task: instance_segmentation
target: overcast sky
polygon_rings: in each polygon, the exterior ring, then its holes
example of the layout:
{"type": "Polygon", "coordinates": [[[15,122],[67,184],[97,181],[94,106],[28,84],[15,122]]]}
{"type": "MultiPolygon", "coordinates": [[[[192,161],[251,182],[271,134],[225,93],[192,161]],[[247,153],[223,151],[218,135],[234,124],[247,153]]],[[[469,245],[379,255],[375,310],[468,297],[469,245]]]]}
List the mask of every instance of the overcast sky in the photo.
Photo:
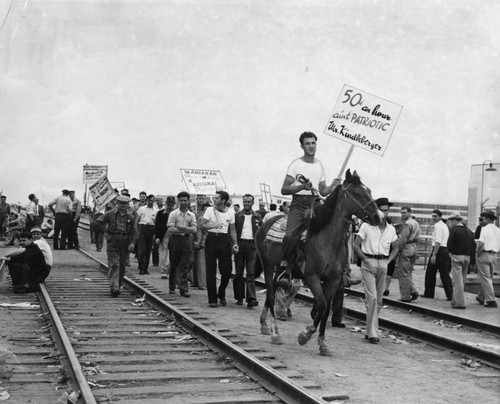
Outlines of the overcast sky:
{"type": "MultiPolygon", "coordinates": [[[[259,193],[259,183],[269,184],[273,194],[278,194],[289,162],[302,154],[297,137],[308,129],[319,136],[317,156],[325,166],[328,183],[337,175],[351,145],[322,133],[344,83],[404,106],[384,157],[356,148],[347,166],[356,169],[375,197],[388,196],[391,200],[466,204],[471,166],[489,160],[500,162],[499,88],[500,64],[500,2],[492,0],[374,1],[363,0],[283,1],[202,0],[196,1],[2,0],[0,4],[0,187],[12,202],[27,203],[27,195],[34,191],[46,204],[65,188],[74,189],[83,197],[82,168],[84,164],[108,165],[110,181],[124,181],[135,197],[141,189],[154,194],[177,193],[181,188],[179,168],[220,169],[231,193],[259,193]]],[[[499,186],[499,171],[486,177],[486,191],[499,186]]]]}

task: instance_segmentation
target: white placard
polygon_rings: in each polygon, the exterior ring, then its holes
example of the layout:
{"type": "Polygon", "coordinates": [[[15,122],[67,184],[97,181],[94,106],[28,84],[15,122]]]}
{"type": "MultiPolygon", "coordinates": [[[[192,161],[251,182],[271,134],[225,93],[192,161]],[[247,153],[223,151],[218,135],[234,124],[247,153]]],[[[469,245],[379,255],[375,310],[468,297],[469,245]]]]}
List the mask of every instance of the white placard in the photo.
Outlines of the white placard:
{"type": "Polygon", "coordinates": [[[99,179],[91,185],[90,184],[89,191],[93,198],[98,210],[100,210],[105,207],[105,205],[113,200],[116,196],[116,195],[111,184],[106,176],[99,179]]]}
{"type": "Polygon", "coordinates": [[[387,147],[401,112],[402,106],[365,92],[348,85],[344,85],[333,111],[329,118],[328,123],[324,131],[324,133],[381,156],[385,153],[387,147]]]}
{"type": "Polygon", "coordinates": [[[188,193],[193,194],[215,195],[217,191],[227,191],[227,187],[220,170],[199,169],[180,169],[182,178],[187,187],[188,193]]]}
{"type": "Polygon", "coordinates": [[[108,175],[108,165],[83,165],[83,184],[93,184],[99,179],[103,177],[108,175]]]}

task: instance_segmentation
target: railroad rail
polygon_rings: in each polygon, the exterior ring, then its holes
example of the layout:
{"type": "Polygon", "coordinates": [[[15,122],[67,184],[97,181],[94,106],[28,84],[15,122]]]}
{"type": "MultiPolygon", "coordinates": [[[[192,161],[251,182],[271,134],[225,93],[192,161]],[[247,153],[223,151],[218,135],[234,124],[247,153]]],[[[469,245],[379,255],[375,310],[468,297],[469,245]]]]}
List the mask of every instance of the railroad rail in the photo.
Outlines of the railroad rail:
{"type": "MultiPolygon", "coordinates": [[[[460,353],[496,369],[500,369],[500,354],[499,350],[485,349],[489,345],[500,346],[500,327],[494,324],[490,324],[476,319],[472,319],[451,314],[446,312],[388,298],[384,298],[383,303],[385,307],[393,308],[391,315],[397,319],[387,318],[387,311],[381,312],[379,319],[380,327],[404,335],[408,338],[417,339],[422,342],[454,352],[460,353]],[[447,322],[447,326],[454,329],[453,336],[446,335],[438,330],[430,331],[422,328],[422,322],[417,326],[412,325],[406,320],[415,315],[428,318],[428,323],[437,323],[447,322]],[[474,333],[479,334],[480,343],[474,344],[469,342],[474,333]]],[[[364,293],[353,289],[345,289],[346,299],[344,303],[343,314],[348,317],[362,321],[366,321],[366,313],[363,307],[364,293]],[[358,308],[347,307],[356,299],[358,308]]],[[[313,296],[305,287],[297,295],[295,299],[312,307],[314,300],[313,296]]],[[[256,280],[256,285],[265,289],[264,281],[256,280]]]]}

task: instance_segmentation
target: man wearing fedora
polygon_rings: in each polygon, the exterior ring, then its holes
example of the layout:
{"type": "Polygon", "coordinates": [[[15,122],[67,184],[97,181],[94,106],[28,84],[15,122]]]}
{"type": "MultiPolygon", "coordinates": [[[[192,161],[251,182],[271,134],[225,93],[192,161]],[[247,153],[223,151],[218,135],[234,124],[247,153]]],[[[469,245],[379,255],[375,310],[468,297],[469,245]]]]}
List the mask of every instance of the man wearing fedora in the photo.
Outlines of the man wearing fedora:
{"type": "Polygon", "coordinates": [[[477,241],[477,255],[476,264],[478,269],[478,273],[481,284],[481,289],[475,299],[485,307],[490,307],[494,308],[498,307],[494,294],[493,283],[493,274],[495,270],[497,259],[497,255],[500,250],[500,229],[493,223],[497,218],[493,211],[489,210],[482,213],[485,224],[481,231],[480,237],[477,241]]]}
{"type": "Polygon", "coordinates": [[[390,203],[387,198],[380,198],[376,200],[378,208],[383,212],[383,218],[378,225],[370,225],[367,223],[363,223],[360,228],[354,243],[353,248],[357,255],[362,260],[361,267],[361,273],[363,281],[365,294],[366,318],[366,333],[365,337],[370,343],[375,344],[379,343],[378,331],[378,316],[382,306],[383,294],[385,289],[386,275],[388,263],[394,259],[399,251],[395,247],[391,253],[390,251],[391,244],[397,242],[396,230],[386,219],[388,215],[390,203]]]}
{"type": "Polygon", "coordinates": [[[447,246],[451,261],[451,277],[453,286],[453,290],[451,303],[451,307],[455,309],[465,309],[464,284],[464,280],[467,276],[469,265],[474,262],[476,249],[473,232],[462,223],[463,217],[457,212],[453,212],[446,222],[450,230],[448,239],[447,246]]]}

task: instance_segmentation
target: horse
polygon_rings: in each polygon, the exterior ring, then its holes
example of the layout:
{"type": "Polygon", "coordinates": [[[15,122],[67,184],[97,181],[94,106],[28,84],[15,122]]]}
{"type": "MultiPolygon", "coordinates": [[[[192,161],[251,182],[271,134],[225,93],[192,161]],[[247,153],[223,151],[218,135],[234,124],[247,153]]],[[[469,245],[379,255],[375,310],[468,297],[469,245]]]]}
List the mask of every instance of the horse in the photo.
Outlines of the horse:
{"type": "MultiPolygon", "coordinates": [[[[356,171],[352,173],[347,169],[345,180],[325,199],[323,204],[315,206],[313,218],[309,223],[306,241],[302,247],[304,259],[300,266],[303,279],[313,295],[315,302],[316,314],[311,325],[307,326],[305,331],[299,332],[298,341],[300,345],[306,344],[320,325],[318,337],[319,353],[323,356],[332,356],[325,341],[325,329],[333,296],[339,285],[347,252],[346,248],[345,239],[353,215],[372,224],[378,224],[383,216],[372,197],[370,189],[364,185],[356,171]]],[[[278,330],[274,308],[277,285],[277,279],[280,274],[277,270],[281,257],[281,245],[266,241],[267,233],[279,216],[269,220],[256,232],[255,239],[256,248],[264,274],[267,291],[265,304],[260,318],[261,334],[271,334],[271,344],[282,344],[281,337],[278,330]],[[268,309],[271,313],[271,328],[267,327],[266,319],[268,309]]]]}

